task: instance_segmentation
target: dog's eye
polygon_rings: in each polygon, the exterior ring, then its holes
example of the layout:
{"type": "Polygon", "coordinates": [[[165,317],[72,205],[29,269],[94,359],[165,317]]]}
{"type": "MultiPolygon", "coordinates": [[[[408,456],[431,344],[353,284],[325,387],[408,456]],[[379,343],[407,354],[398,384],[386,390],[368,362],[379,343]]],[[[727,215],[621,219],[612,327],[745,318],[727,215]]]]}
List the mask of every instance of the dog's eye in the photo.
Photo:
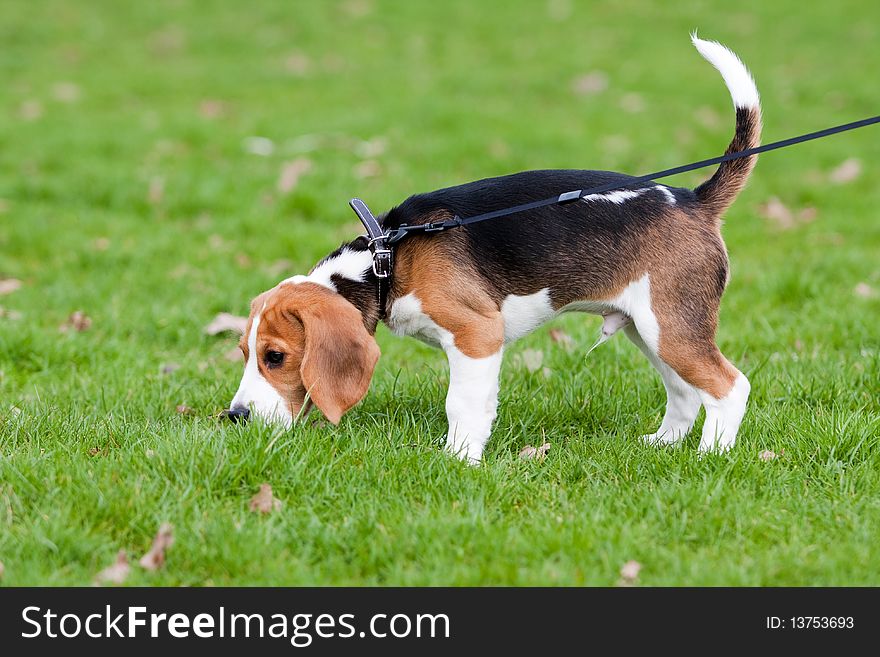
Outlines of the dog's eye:
{"type": "Polygon", "coordinates": [[[282,352],[274,351],[266,351],[265,360],[269,367],[275,367],[280,366],[283,362],[284,358],[284,354],[282,352]]]}

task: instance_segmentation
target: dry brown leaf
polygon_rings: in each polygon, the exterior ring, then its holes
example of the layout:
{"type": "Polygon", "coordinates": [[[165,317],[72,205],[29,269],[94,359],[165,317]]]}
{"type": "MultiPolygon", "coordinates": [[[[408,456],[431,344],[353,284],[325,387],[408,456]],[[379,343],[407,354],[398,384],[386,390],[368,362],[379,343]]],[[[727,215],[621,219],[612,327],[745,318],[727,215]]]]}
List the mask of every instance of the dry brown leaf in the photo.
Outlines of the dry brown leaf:
{"type": "Polygon", "coordinates": [[[862,169],[861,161],[857,158],[848,158],[829,173],[829,179],[832,183],[839,184],[844,184],[852,181],[860,176],[862,169]]]}
{"type": "Polygon", "coordinates": [[[519,454],[519,458],[526,460],[535,458],[540,459],[544,458],[551,447],[550,443],[546,442],[537,448],[531,445],[526,445],[519,454]]]}
{"type": "Polygon", "coordinates": [[[620,106],[626,113],[639,113],[645,110],[645,103],[643,97],[636,93],[627,93],[620,99],[620,106]]]}
{"type": "Polygon", "coordinates": [[[252,512],[258,512],[264,514],[280,509],[282,502],[273,496],[272,487],[267,482],[260,485],[258,493],[253,496],[249,503],[249,507],[252,512]]]}
{"type": "Polygon", "coordinates": [[[187,33],[181,26],[172,24],[164,27],[154,32],[149,35],[149,44],[153,53],[157,55],[171,55],[176,54],[183,50],[186,46],[187,40],[187,33]]]}
{"type": "Polygon", "coordinates": [[[301,176],[310,170],[312,166],[311,160],[304,158],[296,158],[298,159],[283,164],[281,170],[277,184],[278,191],[283,194],[287,194],[294,190],[298,183],[301,176]]]}
{"type": "Polygon", "coordinates": [[[871,298],[875,296],[876,292],[871,286],[864,282],[860,282],[855,286],[854,293],[858,296],[862,298],[871,298]]]}
{"type": "Polygon", "coordinates": [[[295,52],[290,54],[285,58],[284,65],[285,70],[290,73],[296,75],[302,75],[308,72],[311,65],[311,60],[306,54],[295,52]]]}
{"type": "Polygon", "coordinates": [[[778,454],[771,450],[765,450],[759,453],[759,459],[763,461],[770,461],[778,458],[784,455],[785,451],[783,448],[778,454]]]}
{"type": "Polygon", "coordinates": [[[7,319],[13,321],[18,321],[22,319],[23,315],[20,311],[10,310],[0,306],[0,319],[7,319]]]}
{"type": "Polygon", "coordinates": [[[360,179],[380,176],[382,172],[382,166],[375,160],[366,160],[356,165],[353,170],[354,176],[360,179]]]}
{"type": "Polygon", "coordinates": [[[173,532],[173,526],[168,523],[163,523],[160,527],[154,539],[150,549],[139,561],[140,566],[145,569],[150,571],[154,571],[162,567],[165,561],[165,553],[167,549],[171,547],[174,541],[173,532]]]}
{"type": "Polygon", "coordinates": [[[566,349],[570,349],[574,347],[574,342],[573,338],[561,329],[555,328],[549,330],[550,337],[553,342],[560,345],[566,349]]]}
{"type": "Polygon", "coordinates": [[[0,296],[10,294],[21,288],[22,284],[20,280],[13,278],[7,279],[0,279],[0,296]]]}
{"type": "Polygon", "coordinates": [[[800,223],[809,223],[813,221],[817,218],[818,214],[818,210],[813,206],[805,207],[798,211],[797,218],[800,223]]]}
{"type": "Polygon", "coordinates": [[[527,368],[529,372],[535,372],[541,369],[544,355],[542,351],[533,349],[526,349],[520,355],[522,364],[527,368]]]}
{"type": "Polygon", "coordinates": [[[244,333],[247,325],[247,318],[230,314],[231,313],[222,312],[217,314],[213,320],[209,324],[204,327],[204,332],[209,335],[216,335],[225,332],[232,332],[240,335],[244,333]]]}
{"type": "Polygon", "coordinates": [[[122,584],[127,578],[130,573],[130,567],[127,555],[125,550],[120,550],[117,554],[115,562],[98,573],[95,578],[95,585],[99,585],[107,583],[112,584],[122,584]]]}
{"type": "Polygon", "coordinates": [[[774,196],[769,199],[766,203],[759,206],[759,211],[764,218],[773,221],[777,227],[783,229],[789,229],[794,227],[796,222],[792,212],[779,198],[774,196]]]}
{"type": "Polygon", "coordinates": [[[194,414],[194,410],[189,406],[184,404],[176,405],[176,413],[183,415],[190,415],[194,414]]]}
{"type": "Polygon", "coordinates": [[[226,112],[226,106],[224,102],[216,99],[203,99],[199,105],[199,114],[206,119],[214,119],[222,117],[226,112]]]}
{"type": "Polygon", "coordinates": [[[149,182],[147,197],[148,203],[154,206],[160,204],[164,197],[165,185],[165,179],[159,176],[154,176],[149,182]]]}
{"type": "Polygon", "coordinates": [[[0,561],[0,580],[2,580],[5,573],[5,567],[2,561],[0,561]]]}
{"type": "Polygon", "coordinates": [[[578,95],[590,95],[599,93],[605,90],[608,85],[608,79],[606,74],[600,71],[593,71],[575,79],[572,84],[573,91],[578,95]]]}
{"type": "Polygon", "coordinates": [[[78,101],[81,95],[80,88],[73,82],[66,81],[56,83],[52,89],[53,97],[57,100],[64,103],[73,103],[78,101]]]}
{"type": "Polygon", "coordinates": [[[60,332],[67,332],[71,330],[82,332],[87,330],[91,327],[92,321],[84,312],[79,310],[72,313],[64,324],[59,327],[60,332]]]}
{"type": "Polygon", "coordinates": [[[27,100],[22,102],[19,109],[19,114],[21,118],[27,121],[33,121],[39,119],[43,114],[43,107],[39,100],[27,100]]]}
{"type": "Polygon", "coordinates": [[[623,564],[620,571],[620,575],[621,579],[619,584],[623,586],[629,586],[635,583],[643,566],[640,563],[634,560],[630,560],[623,564]]]}

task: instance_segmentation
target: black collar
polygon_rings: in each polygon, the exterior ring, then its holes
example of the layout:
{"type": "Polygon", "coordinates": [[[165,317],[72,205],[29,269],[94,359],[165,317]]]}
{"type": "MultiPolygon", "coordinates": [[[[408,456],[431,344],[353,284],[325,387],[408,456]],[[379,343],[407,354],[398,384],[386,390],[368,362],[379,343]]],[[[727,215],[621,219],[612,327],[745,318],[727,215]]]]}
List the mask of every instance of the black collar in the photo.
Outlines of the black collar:
{"type": "Polygon", "coordinates": [[[377,290],[378,312],[380,320],[385,318],[387,299],[393,272],[393,253],[388,243],[388,235],[362,200],[355,198],[350,201],[350,205],[357,215],[367,231],[368,247],[372,256],[372,268],[377,281],[377,290]]]}

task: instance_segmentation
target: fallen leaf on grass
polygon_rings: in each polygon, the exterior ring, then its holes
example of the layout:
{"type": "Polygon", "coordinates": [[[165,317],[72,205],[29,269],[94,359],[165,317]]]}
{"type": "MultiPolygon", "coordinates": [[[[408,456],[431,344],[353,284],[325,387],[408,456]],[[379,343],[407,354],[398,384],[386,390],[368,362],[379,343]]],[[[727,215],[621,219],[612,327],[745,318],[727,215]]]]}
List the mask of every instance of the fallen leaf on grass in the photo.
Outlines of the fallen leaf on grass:
{"type": "Polygon", "coordinates": [[[120,550],[117,554],[115,562],[97,574],[94,581],[95,585],[100,585],[105,583],[114,584],[122,584],[127,578],[130,573],[130,567],[127,555],[125,550],[120,550]]]}
{"type": "Polygon", "coordinates": [[[535,372],[542,368],[541,367],[543,362],[543,352],[538,350],[530,349],[525,349],[520,355],[521,363],[527,368],[529,372],[535,372]]]}
{"type": "Polygon", "coordinates": [[[608,85],[608,79],[606,74],[600,71],[594,71],[576,78],[572,84],[573,91],[578,95],[590,95],[599,93],[605,90],[608,85]]]}
{"type": "Polygon", "coordinates": [[[154,206],[160,204],[164,197],[165,185],[165,180],[161,177],[157,176],[152,178],[149,182],[147,197],[148,203],[154,206]]]}
{"type": "Polygon", "coordinates": [[[549,331],[550,338],[553,342],[562,346],[567,349],[573,348],[574,344],[573,338],[561,329],[554,328],[549,331]]]}
{"type": "Polygon", "coordinates": [[[759,212],[766,219],[770,220],[779,228],[783,230],[787,230],[795,227],[801,224],[808,223],[815,220],[817,215],[817,210],[813,207],[808,207],[795,211],[791,210],[780,198],[773,196],[767,202],[759,206],[759,212]]]}
{"type": "Polygon", "coordinates": [[[862,298],[871,298],[876,295],[876,291],[870,286],[866,283],[860,281],[855,287],[854,291],[856,295],[862,298]]]}
{"type": "Polygon", "coordinates": [[[59,82],[54,84],[52,89],[53,97],[57,100],[64,103],[73,103],[79,100],[81,95],[79,86],[72,82],[59,82]]]}
{"type": "Polygon", "coordinates": [[[382,174],[382,166],[375,160],[365,160],[354,167],[353,172],[354,176],[359,179],[376,177],[382,174]]]}
{"type": "Polygon", "coordinates": [[[282,502],[273,496],[271,485],[264,483],[260,485],[258,493],[253,496],[249,503],[249,509],[253,512],[264,514],[280,509],[282,502]]]}
{"type": "Polygon", "coordinates": [[[199,105],[199,113],[203,118],[210,119],[214,119],[222,117],[226,112],[226,105],[223,101],[214,99],[203,99],[199,105]]]}
{"type": "Polygon", "coordinates": [[[192,415],[194,412],[192,408],[184,404],[176,405],[176,413],[183,415],[192,415]]]}
{"type": "Polygon", "coordinates": [[[39,119],[43,114],[43,104],[36,100],[27,100],[22,102],[19,109],[19,114],[21,118],[27,121],[33,121],[39,119]]]}
{"type": "Polygon", "coordinates": [[[859,177],[862,169],[861,162],[858,158],[848,158],[829,173],[829,179],[832,183],[839,184],[844,184],[852,181],[859,177]]]}
{"type": "Polygon", "coordinates": [[[163,523],[160,527],[154,539],[150,549],[139,561],[140,566],[145,569],[151,571],[155,571],[162,567],[165,561],[165,552],[174,543],[173,530],[173,526],[168,523],[163,523]]]}
{"type": "Polygon", "coordinates": [[[204,327],[204,332],[209,335],[215,335],[225,332],[231,332],[239,334],[243,334],[247,325],[247,318],[230,314],[231,313],[222,312],[217,314],[213,320],[209,324],[204,327]]]}
{"type": "Polygon", "coordinates": [[[0,280],[0,296],[10,294],[21,288],[22,284],[20,280],[13,278],[0,280]]]}
{"type": "Polygon", "coordinates": [[[621,579],[618,583],[619,586],[631,586],[636,583],[642,566],[640,563],[634,560],[630,560],[623,564],[620,571],[620,575],[621,579]]]}
{"type": "Polygon", "coordinates": [[[531,445],[526,445],[519,454],[519,458],[526,460],[535,458],[540,459],[544,458],[551,447],[550,443],[546,442],[537,448],[531,445]]]}
{"type": "Polygon", "coordinates": [[[10,310],[0,306],[0,318],[4,318],[13,321],[18,321],[22,319],[23,315],[20,311],[10,310]]]}
{"type": "Polygon", "coordinates": [[[305,74],[309,69],[311,65],[311,60],[306,54],[295,52],[290,54],[285,58],[284,65],[285,70],[292,74],[299,75],[305,74]]]}
{"type": "Polygon", "coordinates": [[[72,313],[68,318],[66,322],[59,327],[59,330],[63,333],[73,330],[79,332],[83,332],[89,329],[92,324],[92,320],[82,311],[79,310],[72,313]]]}
{"type": "Polygon", "coordinates": [[[759,453],[759,459],[763,461],[770,461],[778,458],[784,455],[785,452],[783,448],[778,454],[771,450],[765,450],[759,453]]]}
{"type": "Polygon", "coordinates": [[[312,166],[311,160],[304,158],[297,159],[283,164],[281,170],[277,184],[278,191],[283,194],[287,194],[295,189],[301,176],[310,170],[312,166]]]}
{"type": "Polygon", "coordinates": [[[645,110],[645,103],[643,98],[641,95],[634,93],[627,93],[620,99],[620,106],[626,113],[639,113],[645,110]]]}

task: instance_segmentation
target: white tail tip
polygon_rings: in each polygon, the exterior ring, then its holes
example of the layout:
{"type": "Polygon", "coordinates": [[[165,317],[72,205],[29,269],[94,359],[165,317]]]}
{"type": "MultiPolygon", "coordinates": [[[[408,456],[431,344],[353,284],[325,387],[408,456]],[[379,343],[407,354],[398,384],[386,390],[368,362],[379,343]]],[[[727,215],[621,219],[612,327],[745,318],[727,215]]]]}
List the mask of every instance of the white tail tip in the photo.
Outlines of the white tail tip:
{"type": "Polygon", "coordinates": [[[759,104],[759,94],[753,78],[747,68],[735,53],[718,42],[701,40],[694,31],[691,37],[694,45],[702,56],[720,72],[731,95],[735,108],[757,108],[759,104]]]}

